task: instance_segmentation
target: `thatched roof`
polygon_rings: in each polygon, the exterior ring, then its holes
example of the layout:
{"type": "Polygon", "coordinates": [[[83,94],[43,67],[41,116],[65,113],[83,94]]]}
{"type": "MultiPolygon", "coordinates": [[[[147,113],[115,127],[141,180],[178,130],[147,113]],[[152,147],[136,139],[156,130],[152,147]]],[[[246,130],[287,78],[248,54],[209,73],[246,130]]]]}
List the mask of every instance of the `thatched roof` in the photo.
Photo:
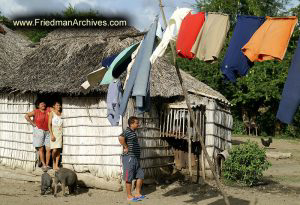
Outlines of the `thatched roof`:
{"type": "MultiPolygon", "coordinates": [[[[86,29],[79,29],[57,30],[49,33],[47,37],[43,39],[35,51],[26,57],[23,64],[18,69],[11,77],[10,82],[13,82],[13,87],[22,91],[27,91],[45,93],[53,92],[60,93],[73,94],[77,95],[84,92],[80,86],[86,79],[87,74],[95,70],[104,58],[110,55],[118,52],[142,38],[142,36],[134,38],[130,38],[108,37],[111,36],[119,36],[125,34],[136,34],[139,32],[132,28],[113,29],[100,30],[86,29]]],[[[90,91],[105,92],[107,88],[102,86],[92,88],[90,91]]]]}
{"type": "MultiPolygon", "coordinates": [[[[162,57],[157,60],[152,68],[151,73],[151,81],[150,79],[151,87],[151,95],[156,96],[168,97],[179,96],[183,96],[183,95],[179,80],[174,66],[170,64],[168,59],[166,57],[162,57]]],[[[183,80],[185,86],[190,93],[197,95],[205,96],[211,98],[216,99],[225,103],[229,105],[229,102],[222,94],[203,83],[184,71],[180,70],[183,80]]]]}
{"type": "Polygon", "coordinates": [[[34,49],[28,47],[27,45],[31,42],[24,37],[16,33],[5,26],[0,24],[0,25],[5,31],[5,36],[4,34],[0,34],[0,74],[1,78],[0,83],[0,88],[2,89],[6,87],[9,87],[8,80],[10,77],[10,75],[13,71],[15,69],[22,63],[24,57],[34,49]]]}
{"type": "MultiPolygon", "coordinates": [[[[40,46],[33,52],[25,57],[24,63],[10,76],[10,82],[13,88],[24,92],[28,91],[32,92],[47,93],[53,92],[74,95],[87,94],[80,86],[86,79],[87,74],[97,69],[102,59],[110,55],[121,51],[121,50],[142,39],[143,35],[133,28],[129,27],[124,28],[100,30],[80,29],[57,30],[50,33],[46,38],[42,39],[40,46]]],[[[177,96],[182,96],[182,92],[175,69],[169,62],[165,56],[158,59],[151,69],[151,87],[150,92],[153,97],[158,96],[167,98],[177,96]]],[[[205,95],[212,96],[223,101],[228,101],[221,94],[183,71],[181,71],[187,87],[205,95]]],[[[93,88],[88,92],[106,92],[108,86],[98,86],[93,88]]]]}

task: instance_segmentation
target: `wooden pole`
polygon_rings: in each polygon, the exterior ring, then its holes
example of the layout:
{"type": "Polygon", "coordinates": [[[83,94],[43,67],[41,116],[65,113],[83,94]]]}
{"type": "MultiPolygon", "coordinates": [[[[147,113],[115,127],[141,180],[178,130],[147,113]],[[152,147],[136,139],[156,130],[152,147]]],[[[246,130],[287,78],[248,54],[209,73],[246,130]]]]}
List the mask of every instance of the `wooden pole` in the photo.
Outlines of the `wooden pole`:
{"type": "Polygon", "coordinates": [[[191,137],[192,131],[190,119],[190,114],[188,114],[188,131],[187,129],[188,137],[188,164],[189,170],[190,180],[192,183],[192,167],[191,152],[191,137]]]}
{"type": "MultiPolygon", "coordinates": [[[[201,136],[201,134],[200,130],[198,126],[196,126],[196,131],[199,137],[200,142],[204,155],[204,156],[208,162],[209,165],[218,188],[223,196],[224,200],[226,205],[230,205],[229,199],[228,199],[227,195],[221,186],[221,184],[217,175],[215,171],[215,167],[212,161],[209,156],[205,146],[203,138],[205,136],[201,136]]],[[[191,108],[190,101],[187,94],[187,90],[183,84],[183,80],[178,66],[177,67],[176,58],[175,47],[173,42],[171,40],[170,43],[173,56],[173,62],[176,69],[176,72],[178,76],[182,89],[190,115],[192,121],[195,126],[196,124],[196,122],[194,113],[192,109],[191,108]]],[[[159,2],[160,8],[164,22],[164,23],[167,28],[167,21],[164,12],[162,2],[162,0],[158,0],[159,2]]]]}
{"type": "Polygon", "coordinates": [[[203,151],[203,150],[202,148],[201,155],[201,159],[202,173],[203,180],[205,181],[206,178],[205,173],[205,168],[206,170],[205,165],[205,161],[203,151]]]}

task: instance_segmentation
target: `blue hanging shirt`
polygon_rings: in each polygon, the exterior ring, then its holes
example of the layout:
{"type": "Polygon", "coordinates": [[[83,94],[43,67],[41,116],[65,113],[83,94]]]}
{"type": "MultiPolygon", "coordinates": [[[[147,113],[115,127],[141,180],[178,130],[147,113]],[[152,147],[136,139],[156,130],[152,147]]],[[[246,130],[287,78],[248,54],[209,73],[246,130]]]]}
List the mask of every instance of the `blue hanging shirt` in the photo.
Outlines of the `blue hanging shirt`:
{"type": "Polygon", "coordinates": [[[249,16],[241,16],[243,15],[237,17],[237,22],[227,50],[221,68],[221,70],[224,75],[228,79],[232,82],[236,82],[237,75],[244,76],[248,73],[249,68],[253,66],[253,62],[252,62],[243,54],[241,50],[244,45],[249,41],[252,36],[256,31],[265,21],[265,17],[249,16]]]}

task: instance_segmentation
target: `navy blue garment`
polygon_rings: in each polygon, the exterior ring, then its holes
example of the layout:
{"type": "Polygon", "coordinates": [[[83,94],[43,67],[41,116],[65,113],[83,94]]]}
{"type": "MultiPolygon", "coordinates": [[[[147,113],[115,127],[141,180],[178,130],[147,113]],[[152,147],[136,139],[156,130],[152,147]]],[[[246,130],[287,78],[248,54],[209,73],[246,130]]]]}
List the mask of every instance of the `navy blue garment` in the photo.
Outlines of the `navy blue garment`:
{"type": "Polygon", "coordinates": [[[115,55],[110,56],[104,59],[103,59],[101,63],[103,67],[109,67],[114,60],[118,55],[119,54],[115,54],[115,55]]]}
{"type": "Polygon", "coordinates": [[[128,58],[121,63],[120,65],[115,67],[112,71],[112,76],[115,78],[119,78],[121,74],[125,71],[126,71],[127,68],[129,63],[130,63],[132,59],[131,60],[131,56],[128,57],[130,58],[128,58]]]}
{"type": "Polygon", "coordinates": [[[247,16],[238,16],[236,25],[227,50],[221,68],[221,70],[227,79],[228,79],[232,82],[236,82],[237,75],[244,76],[248,73],[249,68],[253,66],[253,62],[252,62],[242,53],[241,49],[249,40],[256,31],[265,21],[265,17],[247,16]]]}
{"type": "Polygon", "coordinates": [[[281,122],[288,123],[288,124],[292,123],[294,115],[300,103],[300,39],[299,37],[298,44],[298,45],[291,64],[286,82],[285,83],[278,111],[276,116],[281,122]]]}

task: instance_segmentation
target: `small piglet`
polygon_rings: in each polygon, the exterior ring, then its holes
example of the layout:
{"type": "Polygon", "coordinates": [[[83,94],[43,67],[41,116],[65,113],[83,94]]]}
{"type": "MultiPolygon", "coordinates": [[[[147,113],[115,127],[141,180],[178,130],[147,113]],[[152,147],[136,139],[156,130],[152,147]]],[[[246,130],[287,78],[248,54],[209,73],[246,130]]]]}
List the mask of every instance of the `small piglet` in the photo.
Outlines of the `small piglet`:
{"type": "Polygon", "coordinates": [[[77,176],[75,172],[69,169],[64,168],[60,168],[59,170],[55,172],[55,179],[54,177],[55,188],[54,195],[56,198],[57,194],[57,187],[58,183],[61,183],[62,190],[62,194],[65,196],[66,196],[65,191],[65,186],[68,186],[69,192],[69,194],[75,194],[75,193],[77,190],[77,176]]]}
{"type": "Polygon", "coordinates": [[[41,195],[44,195],[49,188],[52,188],[52,179],[50,175],[46,172],[44,172],[41,177],[41,195]]]}

